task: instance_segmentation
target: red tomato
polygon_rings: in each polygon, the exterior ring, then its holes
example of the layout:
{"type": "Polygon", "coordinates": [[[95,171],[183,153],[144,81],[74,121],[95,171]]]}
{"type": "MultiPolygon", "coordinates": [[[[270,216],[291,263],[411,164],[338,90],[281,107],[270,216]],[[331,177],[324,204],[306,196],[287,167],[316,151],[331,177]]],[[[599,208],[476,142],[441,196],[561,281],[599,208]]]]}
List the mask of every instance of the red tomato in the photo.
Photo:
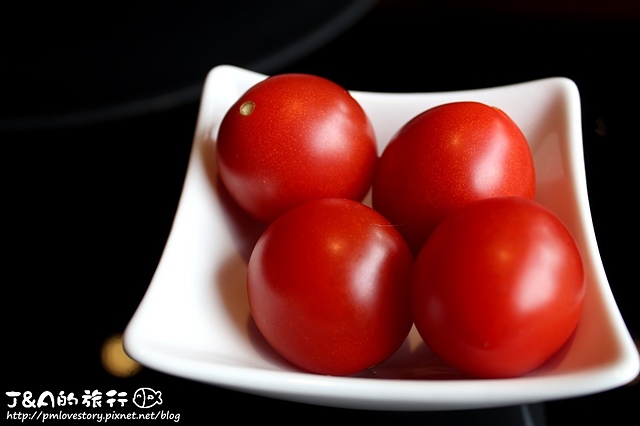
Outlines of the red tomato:
{"type": "Polygon", "coordinates": [[[575,329],[582,311],[585,292],[585,276],[579,250],[570,232],[556,215],[534,201],[518,197],[501,197],[481,200],[468,205],[455,214],[444,219],[431,235],[416,260],[412,291],[412,310],[416,327],[425,342],[436,355],[460,371],[479,377],[492,378],[519,376],[540,366],[563,346],[575,329]]]}
{"type": "Polygon", "coordinates": [[[287,212],[270,224],[258,241],[251,255],[248,265],[247,289],[251,313],[256,324],[268,343],[287,360],[305,370],[320,374],[344,376],[360,372],[388,358],[402,345],[412,326],[409,297],[413,258],[405,242],[393,226],[376,211],[356,201],[341,199],[321,199],[310,201],[287,212]]]}
{"type": "Polygon", "coordinates": [[[217,153],[218,169],[221,179],[239,205],[259,220],[268,223],[289,209],[311,199],[330,197],[362,200],[369,190],[378,156],[374,131],[368,118],[361,106],[344,88],[322,77],[304,74],[281,74],[263,80],[244,93],[230,109],[222,120],[217,139],[217,153]]]}
{"type": "Polygon", "coordinates": [[[373,207],[395,224],[408,243],[413,252],[417,254],[430,233],[442,218],[464,205],[483,198],[499,196],[520,196],[533,199],[535,194],[535,173],[533,160],[527,141],[518,126],[501,110],[476,102],[457,102],[438,106],[423,112],[408,122],[396,133],[381,155],[373,183],[372,198],[373,207]]]}

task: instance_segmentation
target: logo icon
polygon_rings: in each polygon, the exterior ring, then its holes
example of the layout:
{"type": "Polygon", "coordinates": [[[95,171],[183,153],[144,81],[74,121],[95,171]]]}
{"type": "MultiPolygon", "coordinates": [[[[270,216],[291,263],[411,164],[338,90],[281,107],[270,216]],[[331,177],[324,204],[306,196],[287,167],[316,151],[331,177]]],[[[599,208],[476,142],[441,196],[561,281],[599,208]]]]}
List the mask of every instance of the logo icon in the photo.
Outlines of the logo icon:
{"type": "Polygon", "coordinates": [[[160,391],[156,391],[150,388],[140,388],[135,391],[133,398],[133,402],[137,407],[142,408],[150,408],[156,405],[162,405],[162,394],[160,391]]]}

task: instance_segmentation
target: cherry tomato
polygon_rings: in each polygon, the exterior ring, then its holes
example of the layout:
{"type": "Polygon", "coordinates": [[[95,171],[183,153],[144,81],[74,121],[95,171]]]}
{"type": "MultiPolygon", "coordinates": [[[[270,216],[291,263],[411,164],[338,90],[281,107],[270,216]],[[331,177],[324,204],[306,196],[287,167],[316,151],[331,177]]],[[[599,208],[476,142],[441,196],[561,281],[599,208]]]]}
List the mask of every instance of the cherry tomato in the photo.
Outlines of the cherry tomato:
{"type": "Polygon", "coordinates": [[[533,199],[535,194],[535,173],[533,160],[527,140],[517,125],[501,110],[476,102],[455,102],[438,106],[422,112],[404,125],[393,137],[381,155],[372,188],[372,206],[395,224],[416,255],[436,224],[447,215],[464,205],[483,198],[499,196],[520,196],[533,199]]]}
{"type": "Polygon", "coordinates": [[[355,374],[381,362],[391,356],[402,345],[412,326],[410,307],[410,285],[414,259],[408,247],[398,232],[385,218],[368,206],[355,201],[343,199],[321,199],[309,201],[287,212],[270,224],[257,242],[248,263],[247,289],[251,313],[256,325],[270,345],[292,364],[313,373],[341,376],[355,374]]]}
{"type": "Polygon", "coordinates": [[[217,159],[219,175],[229,192],[242,208],[261,221],[267,224],[289,209],[311,199],[335,197],[361,201],[369,190],[378,156],[375,135],[368,117],[360,105],[349,92],[330,80],[317,76],[305,74],[283,74],[270,77],[258,83],[241,96],[223,117],[217,137],[217,159]]]}
{"type": "Polygon", "coordinates": [[[481,200],[468,205],[442,221],[428,239],[416,260],[412,291],[412,310],[416,327],[425,342],[435,354],[458,370],[477,377],[496,378],[519,376],[539,367],[563,346],[577,326],[583,307],[585,291],[585,276],[579,250],[570,232],[555,214],[534,201],[519,197],[498,197],[481,200]]]}

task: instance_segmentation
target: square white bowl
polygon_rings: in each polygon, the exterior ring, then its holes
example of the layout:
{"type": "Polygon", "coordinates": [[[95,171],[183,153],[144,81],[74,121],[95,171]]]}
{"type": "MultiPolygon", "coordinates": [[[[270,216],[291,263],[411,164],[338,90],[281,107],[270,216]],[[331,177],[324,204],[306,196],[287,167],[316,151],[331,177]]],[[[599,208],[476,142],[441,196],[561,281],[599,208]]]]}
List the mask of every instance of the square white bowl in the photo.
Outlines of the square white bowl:
{"type": "Polygon", "coordinates": [[[252,323],[246,296],[246,246],[239,243],[237,214],[232,213],[216,180],[215,159],[215,140],[221,119],[232,104],[245,90],[267,76],[232,66],[224,65],[212,69],[206,79],[187,173],[180,201],[168,241],[154,276],[144,297],[125,331],[124,344],[128,354],[143,365],[165,373],[243,392],[306,403],[356,409],[414,411],[484,408],[529,403],[587,395],[622,386],[635,378],[640,370],[638,353],[612,295],[598,251],[588,201],[582,146],[580,99],[577,86],[569,79],[558,77],[493,88],[437,93],[385,93],[351,92],[368,114],[375,128],[380,153],[393,134],[410,118],[435,105],[460,100],[474,100],[500,107],[518,124],[528,138],[535,161],[537,176],[537,200],[557,213],[570,228],[581,249],[587,276],[587,294],[583,315],[575,334],[560,352],[542,367],[525,376],[509,379],[482,380],[465,377],[448,368],[433,356],[422,342],[414,329],[401,349],[388,361],[356,377],[335,377],[310,374],[288,364],[270,349],[252,323]]]}

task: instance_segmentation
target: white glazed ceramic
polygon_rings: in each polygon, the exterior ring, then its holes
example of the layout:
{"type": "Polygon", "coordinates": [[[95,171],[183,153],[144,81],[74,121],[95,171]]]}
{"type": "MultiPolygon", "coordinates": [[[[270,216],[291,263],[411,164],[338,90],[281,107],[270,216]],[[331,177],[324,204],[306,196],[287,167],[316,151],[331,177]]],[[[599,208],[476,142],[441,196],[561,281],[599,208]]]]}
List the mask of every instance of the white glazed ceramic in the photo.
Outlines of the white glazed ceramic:
{"type": "Polygon", "coordinates": [[[499,107],[515,120],[529,140],[537,169],[537,200],[557,213],[573,232],[583,254],[588,282],[584,313],[574,336],[556,356],[542,367],[525,376],[511,379],[483,380],[465,377],[446,367],[432,355],[413,330],[402,348],[388,361],[356,377],[334,377],[309,374],[290,365],[271,350],[258,333],[250,318],[245,289],[247,243],[242,243],[243,229],[255,238],[260,229],[232,206],[216,182],[215,157],[215,139],[220,121],[233,102],[247,89],[266,76],[231,66],[220,66],[212,69],[206,80],[184,187],[169,239],[149,288],[125,332],[125,348],[129,355],[147,367],[169,374],[239,391],[299,402],[339,407],[378,410],[445,410],[494,407],[581,396],[611,389],[629,383],[640,372],[638,353],[614,301],[600,258],[592,224],[586,186],[582,147],[580,99],[576,85],[566,78],[551,78],[501,87],[456,92],[403,94],[352,92],[372,119],[381,151],[390,138],[406,121],[429,107],[457,100],[475,100],[499,107]]]}

